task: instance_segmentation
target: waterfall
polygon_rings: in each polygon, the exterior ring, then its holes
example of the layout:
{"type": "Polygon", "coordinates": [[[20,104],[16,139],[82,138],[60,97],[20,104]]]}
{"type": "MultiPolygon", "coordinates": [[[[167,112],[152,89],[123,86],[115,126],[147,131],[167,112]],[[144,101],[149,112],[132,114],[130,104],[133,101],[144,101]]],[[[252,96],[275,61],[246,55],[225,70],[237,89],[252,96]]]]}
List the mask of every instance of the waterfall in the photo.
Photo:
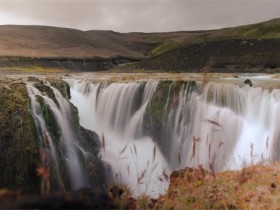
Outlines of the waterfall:
{"type": "MultiPolygon", "coordinates": [[[[58,181],[59,183],[61,178],[60,176],[58,163],[56,154],[56,150],[54,144],[54,142],[47,128],[42,112],[40,104],[36,99],[36,95],[38,95],[42,96],[39,90],[35,88],[30,84],[28,84],[27,87],[28,94],[31,100],[31,106],[33,113],[34,120],[39,134],[38,136],[40,140],[39,139],[40,148],[44,148],[44,150],[41,150],[41,156],[42,162],[47,160],[42,159],[42,155],[45,155],[49,157],[53,163],[54,167],[55,174],[58,181]],[[44,145],[48,145],[48,147],[44,147],[44,145]]],[[[63,186],[58,187],[63,189],[63,186]]]]}
{"type": "Polygon", "coordinates": [[[53,99],[31,84],[27,85],[28,90],[32,103],[32,108],[37,127],[41,134],[41,139],[49,139],[49,152],[58,176],[61,165],[58,156],[57,145],[44,121],[41,104],[38,95],[49,106],[53,113],[61,133],[61,150],[67,166],[72,189],[78,189],[89,185],[89,179],[84,174],[86,170],[80,154],[84,156],[91,154],[87,149],[87,142],[82,146],[73,125],[73,119],[71,119],[71,102],[78,110],[80,125],[99,134],[101,148],[97,151],[105,166],[107,184],[121,183],[129,187],[133,197],[138,197],[144,194],[151,197],[156,198],[167,191],[169,183],[169,176],[171,171],[186,167],[195,167],[200,166],[212,172],[240,169],[245,166],[260,163],[270,163],[279,159],[278,151],[280,135],[278,127],[280,119],[280,89],[269,90],[261,87],[252,87],[227,83],[210,82],[206,84],[192,81],[182,81],[178,82],[164,81],[130,82],[93,82],[69,78],[64,80],[70,85],[71,95],[70,103],[58,90],[47,83],[53,94],[53,99]]]}
{"type": "Polygon", "coordinates": [[[134,83],[113,83],[109,84],[103,83],[94,84],[82,81],[67,80],[71,87],[71,102],[79,109],[80,122],[82,126],[89,129],[97,132],[101,137],[103,145],[100,154],[107,167],[107,174],[110,174],[112,183],[121,183],[129,186],[132,194],[135,197],[145,194],[152,197],[157,197],[161,194],[164,194],[167,189],[169,182],[168,177],[170,171],[168,166],[158,147],[149,136],[145,135],[143,128],[143,118],[146,108],[156,89],[158,82],[134,83]]]}
{"type": "MultiPolygon", "coordinates": [[[[65,162],[68,173],[70,180],[71,189],[78,189],[82,188],[87,187],[89,183],[87,181],[86,177],[79,159],[79,153],[81,153],[80,145],[79,147],[77,137],[74,131],[73,121],[71,118],[72,113],[70,104],[68,100],[62,96],[62,94],[55,88],[46,83],[45,86],[50,88],[48,90],[53,92],[55,98],[50,98],[47,94],[42,92],[31,84],[27,84],[27,88],[29,96],[31,100],[33,115],[39,135],[41,147],[46,151],[50,150],[47,155],[49,155],[53,163],[56,177],[59,184],[63,185],[60,174],[60,168],[64,164],[59,164],[60,161],[57,154],[60,154],[65,162]],[[61,132],[61,136],[55,140],[52,134],[51,134],[43,116],[42,108],[43,104],[50,109],[55,118],[52,124],[58,124],[57,132],[61,132]],[[41,105],[38,98],[44,99],[41,105]],[[56,141],[61,141],[57,143],[56,141]]],[[[57,188],[61,190],[65,188],[65,186],[61,186],[57,188]]],[[[49,168],[49,163],[46,163],[45,166],[49,168]]],[[[41,161],[49,161],[45,159],[41,161]]]]}
{"type": "MultiPolygon", "coordinates": [[[[202,92],[196,91],[188,92],[186,87],[182,86],[178,96],[178,100],[177,104],[167,110],[167,118],[166,123],[169,128],[171,138],[167,140],[172,142],[166,154],[172,169],[182,168],[187,166],[191,167],[201,165],[205,168],[214,172],[232,169],[239,169],[247,165],[270,162],[274,160],[277,156],[276,146],[280,136],[279,130],[276,126],[279,124],[280,104],[280,90],[276,89],[270,92],[259,87],[252,88],[248,86],[240,87],[232,84],[216,83],[210,83],[205,86],[202,92]],[[180,161],[177,160],[179,155],[180,161]]],[[[175,96],[169,96],[170,99],[175,96]]]]}

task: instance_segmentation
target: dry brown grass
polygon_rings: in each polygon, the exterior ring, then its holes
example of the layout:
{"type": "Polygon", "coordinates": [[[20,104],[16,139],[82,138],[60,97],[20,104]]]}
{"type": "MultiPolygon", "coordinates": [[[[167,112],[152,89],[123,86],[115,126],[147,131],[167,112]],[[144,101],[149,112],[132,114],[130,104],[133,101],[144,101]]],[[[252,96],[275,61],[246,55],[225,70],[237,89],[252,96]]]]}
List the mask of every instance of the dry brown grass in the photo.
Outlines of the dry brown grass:
{"type": "Polygon", "coordinates": [[[214,176],[201,168],[195,169],[186,169],[180,172],[180,176],[176,176],[177,172],[171,176],[171,184],[168,193],[160,199],[156,207],[160,208],[190,209],[253,209],[276,209],[280,207],[278,203],[280,196],[279,186],[280,186],[280,163],[276,163],[271,166],[267,166],[259,165],[246,168],[240,171],[230,171],[222,173],[218,173],[214,176]]]}
{"type": "Polygon", "coordinates": [[[145,197],[135,200],[129,198],[128,194],[120,200],[120,197],[116,198],[117,203],[124,204],[130,203],[129,206],[134,209],[280,209],[280,161],[269,166],[263,165],[250,166],[239,171],[229,171],[221,173],[216,173],[215,176],[201,167],[195,168],[186,168],[172,173],[170,180],[171,182],[167,194],[155,200],[145,197]]]}

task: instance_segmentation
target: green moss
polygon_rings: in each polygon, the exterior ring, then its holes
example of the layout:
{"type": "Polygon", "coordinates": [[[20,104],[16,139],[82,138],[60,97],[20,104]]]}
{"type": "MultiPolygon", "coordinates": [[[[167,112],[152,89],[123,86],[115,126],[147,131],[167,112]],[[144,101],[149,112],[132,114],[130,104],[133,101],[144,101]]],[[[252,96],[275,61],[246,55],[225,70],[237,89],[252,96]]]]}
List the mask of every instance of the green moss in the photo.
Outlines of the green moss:
{"type": "Polygon", "coordinates": [[[75,107],[72,103],[71,105],[71,115],[72,129],[75,133],[80,134],[80,128],[79,115],[77,107],[75,107]]]}
{"type": "Polygon", "coordinates": [[[193,91],[197,88],[196,82],[192,81],[164,81],[160,82],[154,95],[152,99],[149,103],[144,116],[144,126],[145,132],[161,145],[159,141],[162,137],[164,135],[164,131],[168,115],[170,109],[175,109],[179,102],[179,95],[181,90],[186,90],[189,97],[193,91]]]}
{"type": "Polygon", "coordinates": [[[152,99],[148,105],[144,118],[144,123],[146,128],[151,128],[155,125],[161,125],[165,118],[165,114],[164,109],[167,102],[168,94],[169,96],[170,87],[173,82],[171,81],[162,81],[164,82],[160,82],[155,93],[152,99]]]}
{"type": "Polygon", "coordinates": [[[52,134],[53,139],[56,139],[57,144],[57,148],[59,143],[58,141],[61,135],[61,129],[57,122],[57,121],[52,111],[50,106],[49,105],[44,103],[44,99],[40,96],[38,95],[36,96],[36,100],[41,106],[41,108],[44,119],[47,126],[48,131],[52,134]]]}
{"type": "Polygon", "coordinates": [[[54,94],[52,89],[49,86],[45,85],[43,81],[40,80],[33,85],[36,87],[41,93],[42,91],[42,94],[47,96],[53,100],[59,108],[59,104],[54,94]]]}
{"type": "Polygon", "coordinates": [[[36,138],[36,129],[34,126],[33,120],[30,113],[29,103],[30,103],[25,86],[26,84],[14,82],[14,83],[0,84],[0,163],[1,172],[0,175],[0,188],[6,188],[20,190],[26,193],[40,193],[40,180],[36,173],[36,169],[40,164],[40,157],[39,150],[36,138]]]}
{"type": "Polygon", "coordinates": [[[70,87],[68,83],[62,80],[57,80],[51,79],[53,80],[50,80],[51,85],[60,91],[61,93],[65,98],[69,100],[71,97],[70,87]]]}

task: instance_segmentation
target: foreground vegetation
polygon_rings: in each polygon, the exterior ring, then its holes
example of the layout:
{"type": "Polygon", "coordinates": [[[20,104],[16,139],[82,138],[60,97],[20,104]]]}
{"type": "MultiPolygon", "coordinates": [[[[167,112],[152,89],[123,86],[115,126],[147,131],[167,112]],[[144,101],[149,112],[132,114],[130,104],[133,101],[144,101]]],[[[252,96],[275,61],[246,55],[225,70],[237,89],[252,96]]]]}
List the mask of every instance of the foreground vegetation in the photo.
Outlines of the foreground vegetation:
{"type": "Polygon", "coordinates": [[[124,194],[124,200],[117,198],[115,199],[122,207],[125,202],[127,206],[139,209],[279,209],[280,205],[280,194],[279,190],[280,182],[280,163],[278,162],[269,166],[265,165],[256,165],[245,168],[240,171],[229,171],[215,174],[208,172],[201,168],[186,168],[172,173],[170,180],[171,182],[167,194],[162,196],[157,200],[146,198],[142,198],[136,201],[128,200],[124,194]]]}
{"type": "Polygon", "coordinates": [[[92,189],[65,193],[57,193],[39,196],[35,196],[21,195],[20,192],[6,190],[4,189],[0,190],[0,206],[7,208],[51,208],[55,209],[62,208],[88,208],[141,209],[280,209],[280,163],[277,162],[269,166],[267,165],[256,165],[245,168],[240,171],[229,171],[215,174],[208,172],[201,168],[186,168],[172,173],[170,180],[171,182],[167,193],[156,200],[151,198],[143,197],[136,200],[130,197],[129,191],[123,187],[117,186],[112,187],[107,194],[101,193],[92,189]]]}
{"type": "Polygon", "coordinates": [[[205,171],[201,168],[193,169],[189,168],[173,173],[168,194],[160,198],[155,207],[162,208],[189,209],[272,209],[278,209],[280,205],[279,203],[280,199],[279,187],[280,183],[280,163],[276,163],[271,166],[259,165],[246,168],[240,171],[229,171],[217,174],[211,174],[205,171]]]}

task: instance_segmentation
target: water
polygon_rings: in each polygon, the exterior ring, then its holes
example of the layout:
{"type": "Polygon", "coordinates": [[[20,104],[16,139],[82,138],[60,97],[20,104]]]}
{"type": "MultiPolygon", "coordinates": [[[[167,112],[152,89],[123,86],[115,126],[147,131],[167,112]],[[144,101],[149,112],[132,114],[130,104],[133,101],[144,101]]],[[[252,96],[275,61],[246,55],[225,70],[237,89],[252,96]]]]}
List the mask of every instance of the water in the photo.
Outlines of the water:
{"type": "Polygon", "coordinates": [[[276,146],[279,139],[279,130],[278,125],[280,102],[279,98],[280,94],[280,90],[276,89],[270,92],[259,87],[255,88],[251,88],[247,86],[240,87],[232,84],[214,83],[208,83],[201,94],[196,91],[187,94],[183,88],[180,92],[178,105],[174,108],[168,110],[168,118],[167,122],[170,126],[172,131],[171,140],[172,144],[168,152],[170,162],[174,169],[190,166],[194,166],[201,165],[208,170],[215,171],[236,170],[248,165],[262,162],[264,163],[273,161],[277,156],[276,146]],[[182,162],[178,163],[178,154],[182,162]],[[182,120],[179,121],[179,115],[182,120]]]}
{"type": "Polygon", "coordinates": [[[103,147],[100,154],[102,159],[107,164],[107,173],[111,175],[110,180],[114,183],[121,183],[129,187],[133,196],[136,197],[145,194],[157,198],[160,194],[164,194],[169,184],[168,176],[170,173],[169,167],[158,147],[149,136],[145,135],[143,131],[143,117],[147,106],[156,89],[158,82],[138,83],[114,83],[110,84],[102,83],[94,84],[81,81],[70,81],[71,91],[72,96],[71,101],[79,110],[80,122],[82,126],[98,133],[102,140],[103,147]]]}
{"type": "MultiPolygon", "coordinates": [[[[101,147],[99,155],[105,166],[108,184],[120,183],[129,187],[133,196],[137,197],[143,194],[156,198],[167,191],[171,171],[186,167],[196,167],[200,165],[211,172],[240,169],[245,166],[260,163],[270,163],[279,159],[278,151],[280,134],[279,124],[280,116],[280,90],[273,88],[265,89],[260,86],[250,87],[239,82],[228,83],[212,82],[205,84],[201,82],[177,83],[170,83],[165,93],[160,88],[161,81],[133,82],[89,82],[85,80],[67,79],[71,89],[71,102],[78,108],[81,126],[97,133],[100,138],[101,147]],[[161,116],[160,123],[148,125],[147,118],[153,118],[161,116]],[[147,112],[153,107],[153,113],[147,112]],[[162,104],[156,103],[162,100],[162,104]]],[[[81,168],[81,162],[77,154],[78,150],[86,154],[79,145],[79,141],[73,132],[69,115],[69,108],[70,104],[55,88],[51,87],[58,101],[59,106],[32,86],[28,86],[29,94],[32,100],[32,107],[41,130],[46,130],[38,104],[33,98],[37,94],[44,98],[45,103],[49,105],[54,113],[62,131],[63,146],[66,152],[66,159],[73,189],[80,189],[88,184],[81,168]]],[[[57,168],[54,146],[50,146],[51,155],[57,168]]],[[[262,83],[258,81],[252,81],[254,85],[262,83]]]]}
{"type": "MultiPolygon", "coordinates": [[[[238,86],[233,84],[217,83],[209,83],[202,88],[201,82],[197,89],[191,91],[189,85],[181,85],[178,95],[170,91],[166,99],[165,110],[166,117],[161,124],[164,129],[160,145],[162,149],[158,149],[158,145],[154,145],[161,157],[156,162],[163,162],[163,166],[159,171],[167,171],[187,167],[194,167],[201,165],[206,169],[214,172],[239,169],[245,166],[258,163],[268,163],[277,159],[277,143],[279,139],[278,119],[280,104],[280,91],[276,89],[272,91],[266,90],[260,87],[238,86]],[[165,166],[167,161],[169,167],[165,166]]],[[[140,150],[142,144],[147,144],[151,154],[142,153],[143,160],[137,159],[137,165],[145,165],[151,158],[153,143],[151,136],[145,136],[142,129],[143,117],[148,103],[152,103],[151,99],[157,88],[156,83],[151,82],[141,83],[113,83],[109,85],[102,83],[91,84],[84,81],[71,81],[72,102],[79,108],[82,125],[105,136],[107,152],[102,151],[102,159],[113,166],[113,171],[121,176],[125,176],[123,172],[133,157],[133,145],[140,150]],[[120,155],[120,151],[127,146],[128,153],[120,155]]],[[[127,181],[132,177],[124,177],[128,186],[135,186],[135,181],[127,181]]],[[[140,174],[144,169],[133,168],[140,174]]]]}
{"type": "MultiPolygon", "coordinates": [[[[56,151],[53,140],[51,137],[51,135],[48,130],[43,115],[40,104],[36,99],[36,95],[38,95],[42,96],[40,91],[32,86],[32,84],[28,84],[27,86],[28,94],[31,100],[31,107],[33,111],[33,115],[35,123],[37,128],[39,140],[39,144],[41,151],[41,156],[42,166],[43,164],[46,168],[46,164],[44,164],[44,161],[46,161],[42,156],[44,151],[46,155],[53,163],[55,174],[58,181],[58,183],[61,179],[59,171],[59,165],[57,160],[56,151]],[[44,150],[41,149],[44,148],[44,150]]],[[[63,189],[63,185],[58,188],[63,189]]]]}
{"type": "MultiPolygon", "coordinates": [[[[50,150],[49,155],[55,167],[55,171],[58,181],[62,186],[61,180],[60,173],[60,167],[57,155],[58,153],[62,153],[63,159],[65,160],[68,173],[70,178],[71,190],[80,189],[88,186],[88,184],[81,165],[78,155],[79,150],[77,138],[73,130],[73,121],[71,118],[72,113],[69,101],[63,97],[61,93],[56,89],[52,87],[48,83],[44,84],[52,90],[57,101],[57,103],[46,94],[42,93],[35,87],[31,84],[28,84],[27,87],[28,93],[31,100],[33,114],[39,135],[41,147],[45,150],[50,150]],[[56,148],[53,138],[48,129],[42,112],[42,108],[40,104],[36,99],[39,95],[43,100],[45,105],[47,105],[51,110],[59,127],[58,129],[61,131],[60,144],[59,148],[56,148]]],[[[64,190],[64,186],[59,187],[64,190]]],[[[46,166],[49,164],[45,164],[46,166]]]]}

